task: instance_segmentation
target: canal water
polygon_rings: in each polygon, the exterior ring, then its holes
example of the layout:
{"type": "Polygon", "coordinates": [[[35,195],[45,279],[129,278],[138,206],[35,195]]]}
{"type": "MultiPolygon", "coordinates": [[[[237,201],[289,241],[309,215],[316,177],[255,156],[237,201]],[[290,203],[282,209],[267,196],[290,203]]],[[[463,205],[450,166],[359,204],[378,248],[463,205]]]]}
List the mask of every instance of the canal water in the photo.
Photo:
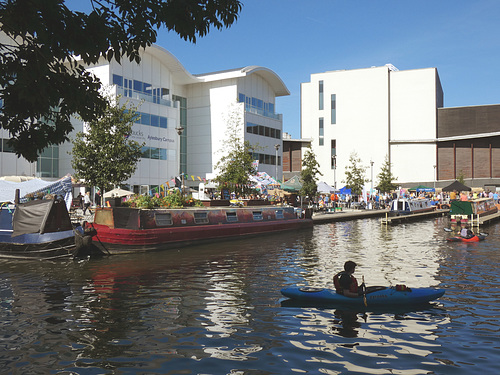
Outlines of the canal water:
{"type": "Polygon", "coordinates": [[[33,262],[0,260],[0,374],[415,374],[498,374],[500,359],[500,223],[481,230],[490,234],[484,242],[469,244],[445,242],[448,219],[438,218],[394,227],[381,226],[378,218],[317,225],[309,230],[179,249],[175,251],[127,255],[88,261],[33,262]],[[280,289],[290,285],[332,286],[332,277],[349,258],[359,264],[355,275],[370,285],[404,284],[410,287],[442,287],[447,293],[436,302],[414,309],[360,312],[292,305],[280,295],[280,289]]]}

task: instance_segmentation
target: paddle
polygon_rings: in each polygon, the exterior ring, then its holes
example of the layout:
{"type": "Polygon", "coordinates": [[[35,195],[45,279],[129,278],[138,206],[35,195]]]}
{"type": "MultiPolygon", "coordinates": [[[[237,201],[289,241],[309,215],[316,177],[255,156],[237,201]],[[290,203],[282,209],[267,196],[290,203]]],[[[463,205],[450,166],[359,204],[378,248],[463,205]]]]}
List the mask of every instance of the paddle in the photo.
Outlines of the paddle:
{"type": "Polygon", "coordinates": [[[363,299],[365,307],[367,306],[366,291],[366,287],[364,279],[364,274],[362,277],[363,293],[363,299]]]}

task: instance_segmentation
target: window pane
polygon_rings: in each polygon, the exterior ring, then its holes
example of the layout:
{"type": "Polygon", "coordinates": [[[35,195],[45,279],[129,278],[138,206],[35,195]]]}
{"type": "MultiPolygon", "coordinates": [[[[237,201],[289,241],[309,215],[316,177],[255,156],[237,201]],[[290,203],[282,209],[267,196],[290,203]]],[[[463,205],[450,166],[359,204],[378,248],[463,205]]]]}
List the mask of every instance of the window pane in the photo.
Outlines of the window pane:
{"type": "Polygon", "coordinates": [[[119,75],[113,74],[112,81],[114,85],[117,85],[121,87],[123,86],[123,77],[119,75]]]}
{"type": "Polygon", "coordinates": [[[160,123],[160,127],[163,128],[167,128],[167,118],[165,117],[161,116],[159,117],[160,123]]]}
{"type": "Polygon", "coordinates": [[[319,81],[319,110],[323,110],[323,92],[323,81],[319,81]]]}
{"type": "Polygon", "coordinates": [[[332,94],[331,97],[331,124],[336,124],[336,94],[332,94]]]}
{"type": "Polygon", "coordinates": [[[159,116],[155,115],[151,115],[151,126],[158,127],[159,127],[160,121],[159,116]]]}

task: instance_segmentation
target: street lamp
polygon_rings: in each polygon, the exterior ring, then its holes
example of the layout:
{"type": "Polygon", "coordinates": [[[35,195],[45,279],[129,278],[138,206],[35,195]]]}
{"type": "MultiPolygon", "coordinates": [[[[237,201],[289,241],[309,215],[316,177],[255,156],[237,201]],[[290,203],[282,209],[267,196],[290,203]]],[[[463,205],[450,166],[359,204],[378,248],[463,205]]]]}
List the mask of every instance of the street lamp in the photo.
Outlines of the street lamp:
{"type": "Polygon", "coordinates": [[[332,155],[332,164],[334,172],[334,190],[336,190],[336,155],[332,155]]]}
{"type": "Polygon", "coordinates": [[[178,167],[179,173],[181,177],[181,195],[184,196],[184,179],[183,174],[181,168],[181,137],[185,128],[181,126],[178,127],[174,129],[176,130],[179,136],[178,151],[178,157],[179,163],[178,167]]]}
{"type": "Polygon", "coordinates": [[[371,160],[370,159],[371,171],[371,183],[370,196],[373,195],[373,166],[374,162],[371,160]]]}
{"type": "Polygon", "coordinates": [[[280,147],[280,144],[275,144],[275,147],[274,145],[276,152],[276,158],[275,163],[276,161],[275,168],[275,178],[277,182],[278,180],[278,151],[280,147]]]}

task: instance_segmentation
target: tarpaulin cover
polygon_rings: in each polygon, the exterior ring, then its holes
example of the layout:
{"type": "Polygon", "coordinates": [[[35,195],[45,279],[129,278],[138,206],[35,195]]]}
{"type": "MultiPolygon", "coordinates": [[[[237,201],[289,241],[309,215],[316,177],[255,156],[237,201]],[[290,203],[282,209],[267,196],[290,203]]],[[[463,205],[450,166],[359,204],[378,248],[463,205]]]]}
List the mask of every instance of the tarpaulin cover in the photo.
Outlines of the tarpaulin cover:
{"type": "Polygon", "coordinates": [[[13,232],[12,237],[24,234],[33,233],[45,233],[69,230],[73,228],[69,215],[64,202],[51,200],[36,200],[17,205],[14,212],[13,221],[13,232]]]}

